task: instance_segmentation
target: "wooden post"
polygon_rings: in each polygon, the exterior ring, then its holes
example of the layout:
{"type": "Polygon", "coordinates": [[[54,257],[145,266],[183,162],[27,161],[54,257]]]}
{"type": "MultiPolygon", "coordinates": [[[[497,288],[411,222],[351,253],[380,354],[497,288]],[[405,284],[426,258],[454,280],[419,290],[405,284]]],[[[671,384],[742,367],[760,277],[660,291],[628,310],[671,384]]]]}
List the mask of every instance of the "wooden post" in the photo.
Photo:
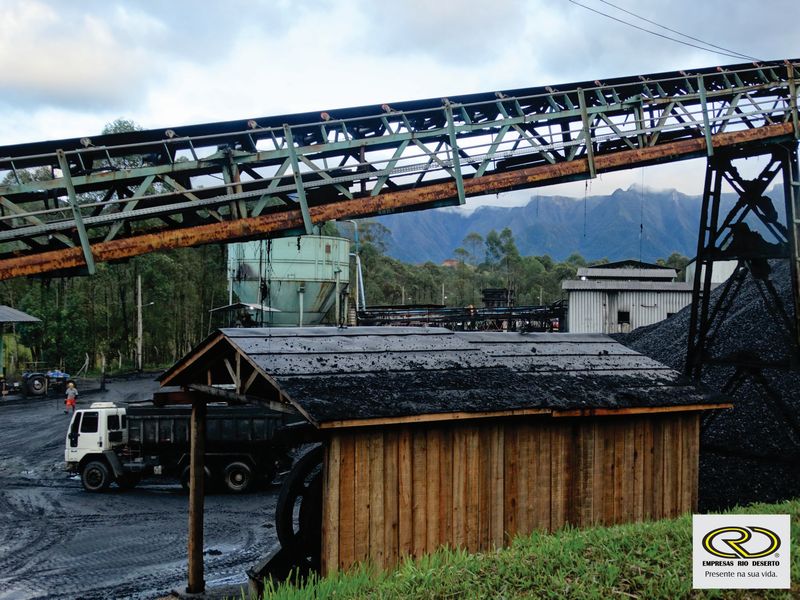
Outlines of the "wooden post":
{"type": "Polygon", "coordinates": [[[142,372],[143,368],[143,358],[142,354],[143,350],[143,328],[142,305],[142,287],[141,276],[139,273],[137,276],[137,334],[136,357],[136,368],[138,372],[142,372]]]}
{"type": "Polygon", "coordinates": [[[206,403],[200,399],[194,399],[192,406],[191,427],[189,502],[188,562],[188,580],[187,593],[201,593],[205,591],[203,554],[203,521],[205,470],[204,461],[206,430],[206,403]]]}

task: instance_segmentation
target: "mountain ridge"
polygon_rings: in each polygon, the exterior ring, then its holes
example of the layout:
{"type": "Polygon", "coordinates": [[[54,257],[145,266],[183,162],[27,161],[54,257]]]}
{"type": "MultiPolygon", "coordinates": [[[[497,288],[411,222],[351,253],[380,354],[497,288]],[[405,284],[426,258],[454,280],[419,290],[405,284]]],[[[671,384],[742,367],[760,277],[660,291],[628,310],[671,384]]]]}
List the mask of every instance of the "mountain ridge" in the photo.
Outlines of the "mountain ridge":
{"type": "MultiPolygon", "coordinates": [[[[627,190],[617,189],[612,194],[579,199],[561,196],[534,195],[526,205],[514,207],[481,206],[470,212],[446,209],[383,216],[376,219],[393,233],[387,244],[387,255],[411,263],[433,262],[438,264],[451,257],[469,232],[476,232],[485,237],[490,230],[500,231],[507,226],[511,229],[520,252],[524,255],[549,255],[560,262],[576,251],[588,260],[607,258],[612,261],[634,258],[647,262],[654,262],[675,252],[691,257],[695,255],[702,197],[683,194],[675,190],[643,190],[634,185],[627,190]]],[[[784,214],[782,186],[777,187],[767,194],[773,199],[780,215],[784,214]]],[[[723,206],[731,206],[736,196],[729,194],[723,196],[723,206]]]]}

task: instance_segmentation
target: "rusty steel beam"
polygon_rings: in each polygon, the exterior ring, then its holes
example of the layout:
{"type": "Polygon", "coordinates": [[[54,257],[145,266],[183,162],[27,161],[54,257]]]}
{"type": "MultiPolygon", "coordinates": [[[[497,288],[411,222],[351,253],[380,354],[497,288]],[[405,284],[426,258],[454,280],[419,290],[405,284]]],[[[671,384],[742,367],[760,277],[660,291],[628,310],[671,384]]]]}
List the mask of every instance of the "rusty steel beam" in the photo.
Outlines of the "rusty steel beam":
{"type": "MultiPolygon", "coordinates": [[[[261,216],[158,232],[94,243],[91,248],[95,261],[115,261],[161,250],[264,237],[305,227],[300,208],[261,216]]],[[[430,206],[443,201],[458,198],[457,183],[453,181],[428,185],[420,188],[384,192],[374,197],[362,197],[308,207],[313,223],[352,218],[360,218],[430,206]]],[[[477,196],[505,191],[543,186],[567,180],[589,178],[590,172],[587,158],[485,175],[479,178],[465,179],[463,183],[465,196],[477,196]]],[[[596,173],[600,173],[664,162],[682,160],[706,154],[706,138],[698,137],[657,146],[627,150],[594,156],[596,173]]],[[[86,266],[82,249],[76,247],[7,259],[0,261],[0,280],[86,266]]],[[[736,147],[776,141],[793,137],[793,123],[788,122],[752,129],[716,134],[712,139],[712,147],[736,147]]]]}

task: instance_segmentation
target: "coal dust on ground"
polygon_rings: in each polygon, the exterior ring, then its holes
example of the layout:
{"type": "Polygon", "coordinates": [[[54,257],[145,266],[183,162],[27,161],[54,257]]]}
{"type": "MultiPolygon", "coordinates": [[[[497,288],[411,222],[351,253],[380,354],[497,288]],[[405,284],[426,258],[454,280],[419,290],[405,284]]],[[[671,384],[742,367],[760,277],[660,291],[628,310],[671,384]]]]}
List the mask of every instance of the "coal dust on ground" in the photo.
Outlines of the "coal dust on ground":
{"type": "MultiPolygon", "coordinates": [[[[127,491],[112,486],[106,493],[92,494],[83,491],[80,481],[63,470],[64,448],[68,419],[59,403],[50,398],[16,402],[0,402],[0,600],[76,598],[89,599],[127,598],[152,599],[186,587],[188,499],[177,483],[154,479],[144,481],[136,489],[127,491]]],[[[208,587],[246,583],[245,569],[260,560],[276,541],[273,528],[276,487],[246,495],[208,495],[205,504],[205,577],[208,587]]],[[[81,394],[78,409],[96,401],[122,402],[148,399],[158,385],[148,380],[110,382],[106,393],[81,394]]]]}

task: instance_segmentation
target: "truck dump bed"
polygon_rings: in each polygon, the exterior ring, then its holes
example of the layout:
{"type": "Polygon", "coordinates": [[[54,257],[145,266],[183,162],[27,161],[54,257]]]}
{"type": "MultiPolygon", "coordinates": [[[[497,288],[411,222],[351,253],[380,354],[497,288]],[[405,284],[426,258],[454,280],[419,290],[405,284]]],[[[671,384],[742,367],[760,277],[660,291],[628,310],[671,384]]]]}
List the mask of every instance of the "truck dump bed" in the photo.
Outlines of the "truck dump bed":
{"type": "MultiPolygon", "coordinates": [[[[270,444],[278,428],[296,419],[293,415],[272,411],[258,406],[209,406],[206,419],[207,433],[207,451],[213,452],[216,447],[229,445],[233,443],[257,446],[270,444]]],[[[189,444],[189,429],[191,406],[167,406],[165,407],[131,407],[127,408],[129,443],[140,445],[143,452],[147,452],[148,447],[163,446],[168,443],[183,447],[189,444]]]]}

